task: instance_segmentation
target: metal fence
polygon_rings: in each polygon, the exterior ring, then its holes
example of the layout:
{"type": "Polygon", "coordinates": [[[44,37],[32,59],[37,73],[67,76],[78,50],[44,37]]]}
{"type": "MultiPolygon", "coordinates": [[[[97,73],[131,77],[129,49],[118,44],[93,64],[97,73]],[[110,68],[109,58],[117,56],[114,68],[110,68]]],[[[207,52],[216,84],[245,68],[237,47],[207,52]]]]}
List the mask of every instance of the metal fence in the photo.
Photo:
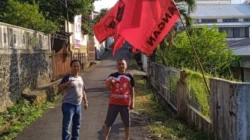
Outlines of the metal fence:
{"type": "Polygon", "coordinates": [[[181,70],[164,66],[159,64],[153,63],[151,63],[149,67],[150,82],[159,93],[160,94],[161,94],[172,107],[177,110],[177,82],[179,79],[181,70]]]}

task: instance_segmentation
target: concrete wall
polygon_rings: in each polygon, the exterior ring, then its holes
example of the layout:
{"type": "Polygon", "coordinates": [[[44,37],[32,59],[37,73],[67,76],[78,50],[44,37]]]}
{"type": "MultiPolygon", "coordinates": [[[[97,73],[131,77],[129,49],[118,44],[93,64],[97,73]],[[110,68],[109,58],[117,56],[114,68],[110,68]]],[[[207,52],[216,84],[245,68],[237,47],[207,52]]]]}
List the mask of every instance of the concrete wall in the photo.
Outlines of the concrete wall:
{"type": "Polygon", "coordinates": [[[250,84],[242,84],[238,86],[238,90],[237,105],[238,103],[237,112],[237,140],[249,140],[250,138],[250,112],[249,108],[250,104],[250,84]]]}
{"type": "Polygon", "coordinates": [[[7,43],[4,43],[4,36],[2,31],[0,37],[1,38],[0,43],[0,56],[1,54],[0,61],[0,112],[3,111],[21,97],[21,94],[27,90],[32,90],[36,88],[40,85],[44,85],[46,83],[50,82],[52,71],[51,53],[50,38],[48,35],[27,29],[11,25],[0,23],[0,30],[4,28],[9,29],[5,33],[7,34],[6,39],[8,40],[7,43]],[[39,34],[41,34],[43,39],[39,38],[39,34]],[[25,34],[29,32],[31,34],[25,34]],[[13,38],[15,38],[15,42],[13,38]]]}

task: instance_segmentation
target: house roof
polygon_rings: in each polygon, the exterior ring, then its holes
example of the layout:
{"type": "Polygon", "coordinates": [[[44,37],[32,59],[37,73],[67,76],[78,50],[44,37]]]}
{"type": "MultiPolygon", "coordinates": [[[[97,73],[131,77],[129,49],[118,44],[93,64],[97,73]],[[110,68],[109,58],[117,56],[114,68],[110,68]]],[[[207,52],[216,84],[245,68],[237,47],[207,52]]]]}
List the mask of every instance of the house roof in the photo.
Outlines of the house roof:
{"type": "Polygon", "coordinates": [[[220,22],[216,23],[205,23],[193,24],[193,26],[210,26],[217,25],[219,27],[246,27],[250,26],[250,22],[220,22]]]}
{"type": "Polygon", "coordinates": [[[192,12],[191,15],[193,18],[216,18],[220,17],[225,18],[233,18],[246,17],[250,17],[250,5],[246,4],[217,4],[219,5],[211,4],[212,5],[208,4],[205,5],[199,4],[196,6],[196,10],[193,14],[192,12]]]}
{"type": "Polygon", "coordinates": [[[228,40],[226,41],[228,45],[228,47],[238,47],[250,45],[250,38],[243,38],[245,39],[235,40],[228,40]]]}
{"type": "Polygon", "coordinates": [[[250,45],[246,46],[244,46],[240,47],[230,48],[233,52],[235,55],[240,56],[250,56],[250,45]]]}
{"type": "Polygon", "coordinates": [[[228,47],[232,50],[235,55],[240,56],[250,56],[250,38],[244,38],[246,39],[236,40],[230,40],[226,41],[228,45],[228,47]]]}

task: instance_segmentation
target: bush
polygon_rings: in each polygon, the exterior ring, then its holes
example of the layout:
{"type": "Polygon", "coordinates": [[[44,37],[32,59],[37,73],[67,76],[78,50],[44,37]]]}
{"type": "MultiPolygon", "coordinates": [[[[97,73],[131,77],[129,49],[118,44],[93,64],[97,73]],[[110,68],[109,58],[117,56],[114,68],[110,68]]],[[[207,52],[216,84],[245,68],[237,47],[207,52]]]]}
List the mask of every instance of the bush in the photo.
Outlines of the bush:
{"type": "MultiPolygon", "coordinates": [[[[187,72],[187,79],[186,79],[188,91],[189,96],[189,100],[190,104],[201,112],[205,117],[210,118],[211,113],[210,106],[210,97],[204,81],[203,77],[201,73],[192,71],[187,69],[184,70],[187,72]]],[[[211,76],[205,76],[206,80],[206,81],[209,87],[209,77],[211,76]]]]}

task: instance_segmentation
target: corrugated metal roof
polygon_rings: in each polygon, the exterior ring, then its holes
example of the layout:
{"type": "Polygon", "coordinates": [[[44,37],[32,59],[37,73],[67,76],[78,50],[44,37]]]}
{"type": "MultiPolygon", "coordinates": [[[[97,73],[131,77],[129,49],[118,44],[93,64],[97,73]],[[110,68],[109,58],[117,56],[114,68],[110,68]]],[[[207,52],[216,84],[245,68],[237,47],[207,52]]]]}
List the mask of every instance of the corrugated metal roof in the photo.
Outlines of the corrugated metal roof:
{"type": "Polygon", "coordinates": [[[250,38],[244,38],[246,39],[236,40],[228,40],[226,41],[228,45],[228,47],[232,50],[235,55],[240,56],[250,56],[250,38]]]}
{"type": "Polygon", "coordinates": [[[219,22],[215,23],[207,23],[193,24],[193,26],[210,26],[217,25],[219,27],[233,27],[231,26],[236,27],[246,27],[250,26],[250,22],[223,22],[217,23],[219,22]]]}
{"type": "Polygon", "coordinates": [[[239,47],[250,46],[250,38],[243,38],[245,39],[235,40],[228,40],[226,41],[228,45],[228,47],[232,48],[239,47]]]}
{"type": "Polygon", "coordinates": [[[194,18],[205,18],[203,17],[210,18],[226,17],[231,18],[248,17],[250,17],[250,5],[244,4],[229,4],[211,5],[208,4],[204,5],[197,5],[196,7],[196,11],[190,15],[194,18]]]}
{"type": "Polygon", "coordinates": [[[230,48],[233,52],[235,55],[240,56],[250,56],[250,45],[248,46],[238,47],[234,48],[230,48]]]}

